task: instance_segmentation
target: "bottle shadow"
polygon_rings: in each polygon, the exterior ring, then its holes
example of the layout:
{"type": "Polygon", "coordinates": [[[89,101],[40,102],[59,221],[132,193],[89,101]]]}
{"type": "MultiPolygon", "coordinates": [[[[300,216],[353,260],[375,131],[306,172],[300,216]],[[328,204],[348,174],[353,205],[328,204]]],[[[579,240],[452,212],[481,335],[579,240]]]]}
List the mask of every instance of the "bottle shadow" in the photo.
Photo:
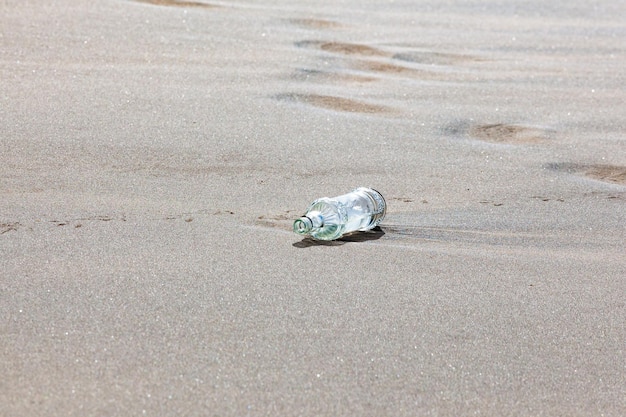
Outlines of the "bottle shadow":
{"type": "Polygon", "coordinates": [[[386,233],[378,226],[373,229],[368,231],[355,232],[350,234],[345,235],[336,240],[329,241],[317,240],[307,237],[299,242],[293,243],[293,246],[297,248],[307,248],[315,246],[341,246],[347,243],[354,242],[363,242],[380,239],[386,233]]]}

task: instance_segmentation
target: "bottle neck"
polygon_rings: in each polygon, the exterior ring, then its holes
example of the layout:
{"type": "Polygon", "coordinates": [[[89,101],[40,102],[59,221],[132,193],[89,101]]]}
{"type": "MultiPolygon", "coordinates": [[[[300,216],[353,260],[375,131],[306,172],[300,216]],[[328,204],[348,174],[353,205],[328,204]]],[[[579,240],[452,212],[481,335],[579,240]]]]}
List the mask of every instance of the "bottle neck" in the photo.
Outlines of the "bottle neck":
{"type": "Polygon", "coordinates": [[[304,235],[308,234],[314,229],[318,229],[324,227],[324,219],[322,214],[316,211],[308,212],[307,215],[301,217],[295,220],[293,226],[294,230],[297,234],[304,235]]]}
{"type": "Polygon", "coordinates": [[[310,218],[306,217],[307,216],[302,216],[294,221],[293,228],[294,232],[301,235],[305,235],[309,233],[313,228],[313,223],[310,218]]]}

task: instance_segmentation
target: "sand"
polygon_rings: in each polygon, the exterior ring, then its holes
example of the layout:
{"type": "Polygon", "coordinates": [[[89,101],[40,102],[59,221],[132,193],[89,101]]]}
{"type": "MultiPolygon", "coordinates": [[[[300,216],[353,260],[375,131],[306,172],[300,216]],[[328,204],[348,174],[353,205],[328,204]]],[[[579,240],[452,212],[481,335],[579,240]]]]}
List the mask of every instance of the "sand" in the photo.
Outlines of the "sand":
{"type": "Polygon", "coordinates": [[[161,416],[509,416],[626,416],[626,77],[625,8],[622,2],[423,2],[291,1],[57,0],[46,2],[2,0],[0,8],[0,416],[156,415],[161,416]],[[290,224],[317,197],[343,194],[357,186],[374,187],[386,197],[389,211],[379,230],[324,244],[298,237],[290,224]]]}

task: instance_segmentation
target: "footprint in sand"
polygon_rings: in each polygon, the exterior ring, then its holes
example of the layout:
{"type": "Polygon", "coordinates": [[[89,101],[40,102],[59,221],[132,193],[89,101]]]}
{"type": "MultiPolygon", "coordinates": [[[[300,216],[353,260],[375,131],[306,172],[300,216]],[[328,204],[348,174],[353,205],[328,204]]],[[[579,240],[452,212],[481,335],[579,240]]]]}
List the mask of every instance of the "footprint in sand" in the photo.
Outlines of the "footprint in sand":
{"type": "Polygon", "coordinates": [[[343,25],[333,21],[323,19],[307,18],[295,18],[291,19],[288,19],[289,23],[308,29],[334,29],[341,28],[343,25]]]}
{"type": "Polygon", "coordinates": [[[392,109],[386,106],[371,104],[351,99],[327,95],[309,94],[288,93],[276,96],[278,100],[304,103],[326,109],[345,112],[360,113],[367,113],[371,114],[378,113],[387,113],[392,112],[392,109]]]}
{"type": "Polygon", "coordinates": [[[391,197],[387,200],[401,202],[406,203],[410,203],[414,201],[414,199],[413,198],[405,197],[391,197]]]}
{"type": "Polygon", "coordinates": [[[379,48],[363,44],[332,41],[307,40],[296,42],[296,46],[302,48],[311,48],[335,54],[342,55],[353,58],[347,65],[351,70],[388,75],[400,75],[423,80],[446,81],[452,81],[464,78],[457,74],[453,74],[449,71],[443,72],[439,70],[433,70],[408,66],[402,63],[417,64],[425,64],[450,65],[470,61],[479,61],[480,59],[473,56],[448,53],[431,52],[427,51],[417,52],[411,51],[404,53],[392,53],[379,48]]]}
{"type": "Polygon", "coordinates": [[[626,185],[626,167],[614,165],[594,164],[557,163],[553,164],[548,164],[546,168],[553,170],[570,173],[570,174],[581,175],[592,179],[615,184],[626,185]]]}
{"type": "Polygon", "coordinates": [[[464,121],[452,124],[444,128],[444,132],[448,135],[452,136],[463,137],[467,136],[474,139],[489,143],[522,145],[525,144],[535,144],[544,142],[552,137],[554,133],[552,130],[540,127],[517,124],[502,123],[492,124],[471,124],[464,121]]]}
{"type": "Polygon", "coordinates": [[[378,78],[350,73],[338,73],[327,71],[307,69],[298,69],[293,76],[294,79],[302,81],[317,81],[343,83],[366,83],[376,81],[378,78]]]}
{"type": "Polygon", "coordinates": [[[469,127],[468,132],[469,136],[487,142],[513,144],[531,144],[543,142],[549,138],[550,134],[549,130],[537,127],[501,123],[497,124],[474,125],[469,127]]]}
{"type": "Polygon", "coordinates": [[[300,213],[293,210],[288,210],[283,213],[272,215],[262,215],[257,218],[256,223],[263,226],[284,229],[289,230],[292,226],[293,221],[297,218],[300,213]]]}
{"type": "Polygon", "coordinates": [[[306,40],[304,41],[296,42],[296,47],[309,48],[315,48],[323,51],[340,54],[347,55],[374,56],[390,56],[390,54],[376,48],[366,45],[353,43],[349,43],[329,41],[324,41],[306,40]]]}
{"type": "Polygon", "coordinates": [[[479,62],[484,60],[476,56],[450,53],[445,53],[429,51],[414,51],[410,52],[393,54],[392,58],[401,61],[419,64],[432,65],[454,65],[469,62],[479,62]]]}
{"type": "Polygon", "coordinates": [[[399,61],[419,64],[436,65],[453,65],[465,62],[478,62],[484,60],[476,56],[432,51],[413,51],[397,53],[388,52],[378,48],[363,44],[333,41],[306,40],[295,43],[299,47],[314,48],[333,53],[348,55],[354,55],[376,57],[387,57],[399,61]]]}
{"type": "Polygon", "coordinates": [[[22,225],[18,222],[12,222],[10,223],[0,223],[0,235],[12,231],[17,231],[22,225]]]}
{"type": "Polygon", "coordinates": [[[205,3],[192,1],[178,0],[133,0],[140,3],[149,4],[159,6],[186,7],[205,8],[212,8],[221,7],[216,5],[205,3]]]}
{"type": "Polygon", "coordinates": [[[376,73],[386,75],[404,76],[421,80],[436,80],[451,81],[455,79],[449,74],[438,73],[438,72],[422,70],[408,67],[389,62],[370,60],[355,60],[351,65],[354,70],[376,73]]]}

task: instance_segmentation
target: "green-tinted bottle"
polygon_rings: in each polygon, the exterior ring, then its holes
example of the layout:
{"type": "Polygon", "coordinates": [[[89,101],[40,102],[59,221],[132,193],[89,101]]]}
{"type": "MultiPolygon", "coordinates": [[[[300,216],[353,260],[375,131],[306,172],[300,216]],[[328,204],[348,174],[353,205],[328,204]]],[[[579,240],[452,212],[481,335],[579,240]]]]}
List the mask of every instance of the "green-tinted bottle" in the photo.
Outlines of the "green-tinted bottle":
{"type": "Polygon", "coordinates": [[[383,220],[386,210],[386,204],[382,194],[370,188],[360,187],[349,193],[331,198],[323,197],[314,201],[303,216],[294,221],[293,228],[295,233],[311,237],[320,240],[333,240],[352,232],[369,230],[375,227],[383,220]]]}

